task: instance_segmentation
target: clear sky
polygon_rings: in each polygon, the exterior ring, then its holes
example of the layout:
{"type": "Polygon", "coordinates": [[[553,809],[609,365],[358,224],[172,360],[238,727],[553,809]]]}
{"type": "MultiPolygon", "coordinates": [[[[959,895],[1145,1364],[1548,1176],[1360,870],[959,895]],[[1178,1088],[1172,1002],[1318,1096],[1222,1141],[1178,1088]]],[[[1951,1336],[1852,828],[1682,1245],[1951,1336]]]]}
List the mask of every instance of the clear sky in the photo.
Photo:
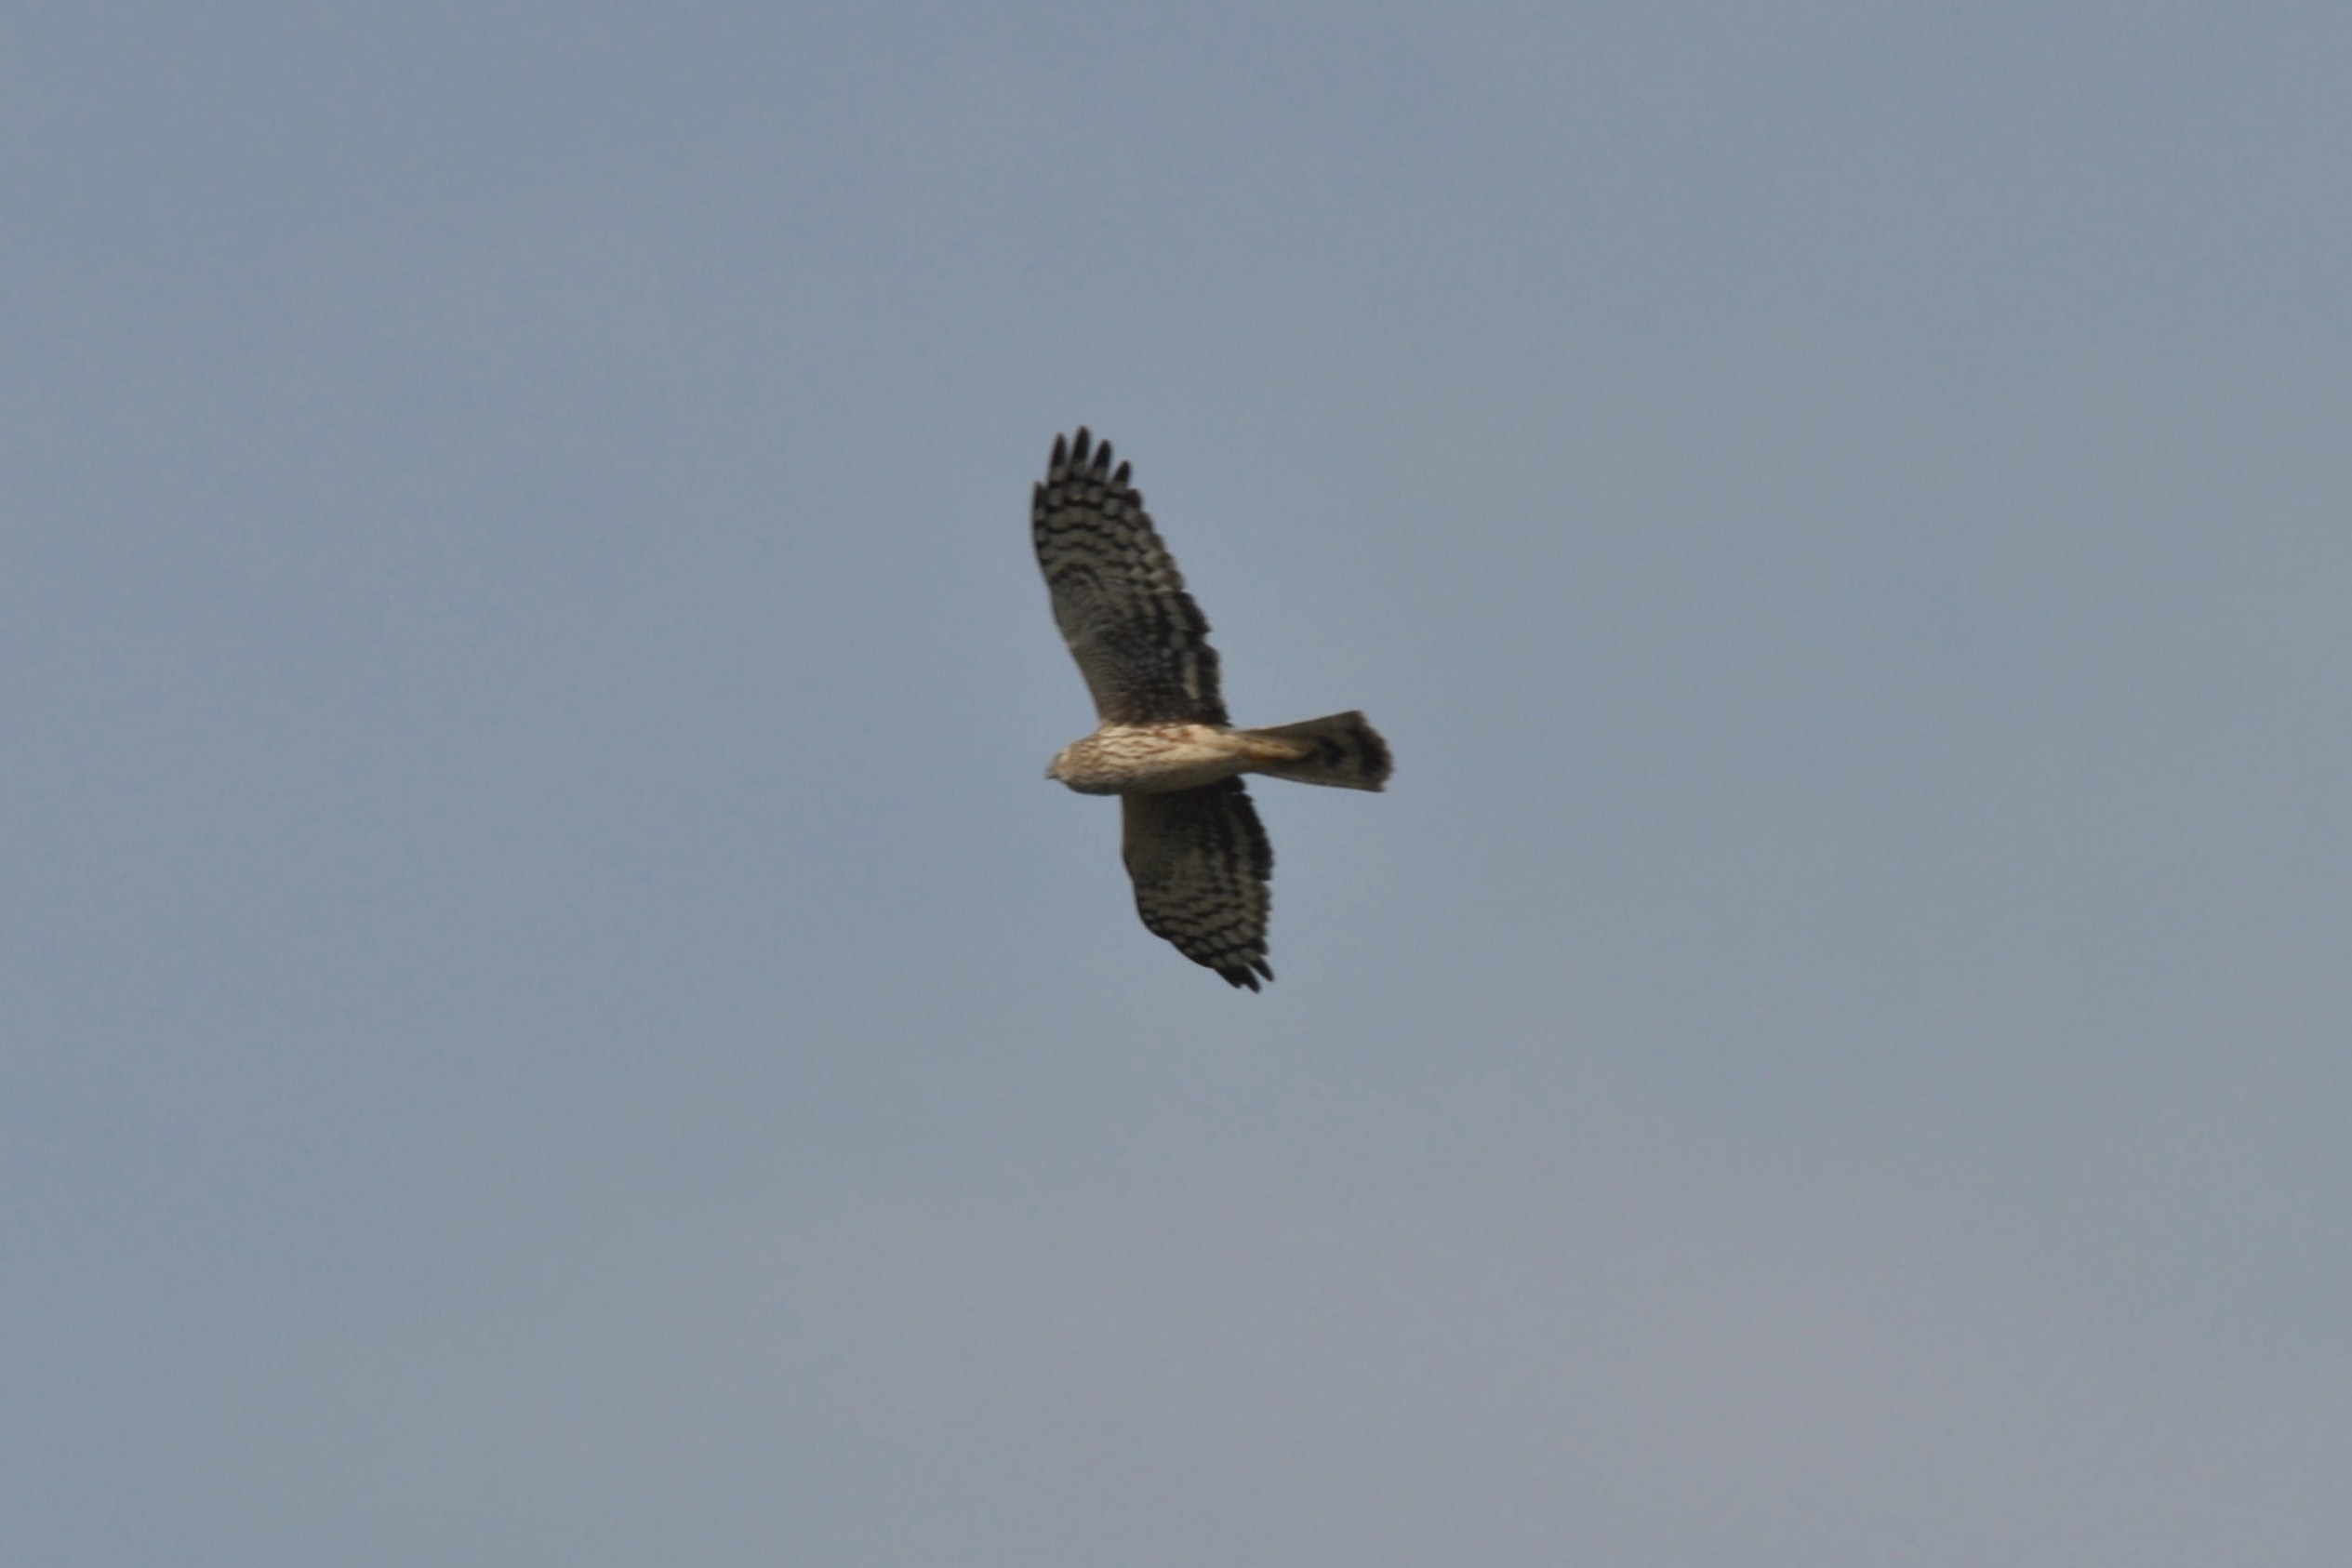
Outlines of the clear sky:
{"type": "Polygon", "coordinates": [[[1173,6],[20,6],[0,28],[0,1560],[41,1566],[999,1565],[2309,1568],[2352,1541],[2352,12],[2340,4],[1173,6]],[[1040,777],[1093,719],[1029,555],[1026,504],[1056,434],[1083,421],[1119,445],[1215,627],[1236,717],[1267,724],[1361,706],[1396,749],[1388,794],[1258,787],[1278,857],[1272,987],[1238,994],[1135,923],[1111,806],[1040,777]]]}

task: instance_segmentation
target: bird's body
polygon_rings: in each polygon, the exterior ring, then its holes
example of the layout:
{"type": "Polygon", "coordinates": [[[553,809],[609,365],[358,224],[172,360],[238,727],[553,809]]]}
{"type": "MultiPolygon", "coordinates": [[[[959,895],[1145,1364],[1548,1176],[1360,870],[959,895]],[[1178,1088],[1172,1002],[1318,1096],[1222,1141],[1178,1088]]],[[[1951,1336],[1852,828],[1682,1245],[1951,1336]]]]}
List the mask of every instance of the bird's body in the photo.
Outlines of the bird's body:
{"type": "Polygon", "coordinates": [[[1248,771],[1256,756],[1245,733],[1218,725],[1176,724],[1161,725],[1106,724],[1056,754],[1047,775],[1079,792],[1096,794],[1156,793],[1203,787],[1248,771]]]}
{"type": "Polygon", "coordinates": [[[1110,443],[1095,445],[1083,427],[1070,443],[1057,436],[1046,478],[1034,491],[1031,532],[1056,619],[1095,699],[1100,726],[1056,755],[1046,774],[1077,791],[1123,797],[1123,853],[1145,926],[1235,985],[1256,990],[1273,975],[1265,956],[1272,853],[1240,777],[1252,772],[1309,783],[1378,791],[1391,773],[1388,746],[1357,711],[1267,729],[1232,728],[1220,694],[1217,655],[1205,640],[1208,628],[1121,463],[1113,472],[1110,443]]]}

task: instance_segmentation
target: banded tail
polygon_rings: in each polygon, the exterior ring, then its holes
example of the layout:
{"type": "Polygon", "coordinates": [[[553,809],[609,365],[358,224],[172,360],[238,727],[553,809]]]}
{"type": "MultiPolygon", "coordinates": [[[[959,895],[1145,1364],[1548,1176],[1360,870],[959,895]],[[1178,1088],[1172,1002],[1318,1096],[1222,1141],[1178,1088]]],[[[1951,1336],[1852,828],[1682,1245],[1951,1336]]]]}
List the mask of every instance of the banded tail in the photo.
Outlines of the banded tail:
{"type": "Polygon", "coordinates": [[[1393,768],[1387,742],[1365,721],[1362,712],[1352,711],[1292,724],[1242,731],[1243,737],[1251,742],[1252,772],[1301,783],[1380,791],[1393,768]]]}

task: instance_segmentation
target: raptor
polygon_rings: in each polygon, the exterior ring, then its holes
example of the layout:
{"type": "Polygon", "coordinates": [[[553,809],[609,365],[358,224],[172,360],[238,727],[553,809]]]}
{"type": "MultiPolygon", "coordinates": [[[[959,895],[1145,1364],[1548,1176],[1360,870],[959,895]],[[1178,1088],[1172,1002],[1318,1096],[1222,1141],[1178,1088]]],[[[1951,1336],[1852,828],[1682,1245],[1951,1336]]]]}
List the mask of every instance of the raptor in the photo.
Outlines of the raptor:
{"type": "Polygon", "coordinates": [[[1272,850],[1242,780],[1246,774],[1349,789],[1381,791],[1391,773],[1391,756],[1385,741],[1356,711],[1271,728],[1237,729],[1229,723],[1208,626],[1130,480],[1130,468],[1082,426],[1072,438],[1056,437],[1045,478],[1033,491],[1032,538],[1056,620],[1093,698],[1099,726],[1056,755],[1045,776],[1081,792],[1121,797],[1123,856],[1144,926],[1233,985],[1256,990],[1274,975],[1267,959],[1272,850]]]}

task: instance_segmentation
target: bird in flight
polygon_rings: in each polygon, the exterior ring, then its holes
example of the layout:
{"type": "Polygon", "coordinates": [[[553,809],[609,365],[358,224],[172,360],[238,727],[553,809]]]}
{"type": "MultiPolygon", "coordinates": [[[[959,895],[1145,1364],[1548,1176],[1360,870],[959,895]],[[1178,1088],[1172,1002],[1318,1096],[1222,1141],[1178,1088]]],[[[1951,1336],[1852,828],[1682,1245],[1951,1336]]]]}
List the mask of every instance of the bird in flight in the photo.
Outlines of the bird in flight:
{"type": "Polygon", "coordinates": [[[1082,793],[1118,795],[1123,803],[1123,854],[1144,926],[1233,985],[1256,990],[1274,976],[1267,959],[1272,851],[1240,776],[1251,773],[1311,784],[1379,791],[1392,770],[1387,743],[1356,711],[1272,728],[1232,728],[1220,692],[1218,657],[1205,639],[1209,628],[1130,481],[1130,468],[1082,426],[1071,439],[1056,436],[1046,477],[1033,490],[1032,536],[1056,619],[1095,701],[1099,727],[1056,754],[1045,775],[1082,793]]]}

